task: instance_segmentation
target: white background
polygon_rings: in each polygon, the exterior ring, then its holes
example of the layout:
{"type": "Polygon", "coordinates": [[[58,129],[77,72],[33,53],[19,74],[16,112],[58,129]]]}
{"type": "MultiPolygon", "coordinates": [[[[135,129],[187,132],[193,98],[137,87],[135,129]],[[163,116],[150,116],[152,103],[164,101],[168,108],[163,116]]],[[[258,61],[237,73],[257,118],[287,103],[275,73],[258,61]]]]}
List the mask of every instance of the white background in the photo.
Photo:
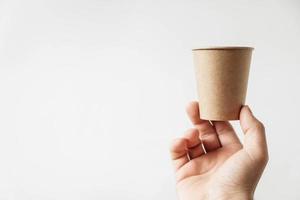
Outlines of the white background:
{"type": "Polygon", "coordinates": [[[300,1],[292,1],[151,1],[91,0],[87,1],[49,0],[0,1],[0,200],[11,200],[69,199],[138,200],[163,200],[176,198],[172,167],[168,153],[169,144],[172,138],[180,136],[184,130],[191,126],[185,114],[185,105],[196,98],[196,93],[191,48],[209,45],[247,45],[255,47],[249,82],[247,102],[256,114],[266,125],[270,155],[270,161],[256,192],[256,199],[300,199],[300,144],[299,116],[300,106],[299,86],[300,82],[300,1]]]}

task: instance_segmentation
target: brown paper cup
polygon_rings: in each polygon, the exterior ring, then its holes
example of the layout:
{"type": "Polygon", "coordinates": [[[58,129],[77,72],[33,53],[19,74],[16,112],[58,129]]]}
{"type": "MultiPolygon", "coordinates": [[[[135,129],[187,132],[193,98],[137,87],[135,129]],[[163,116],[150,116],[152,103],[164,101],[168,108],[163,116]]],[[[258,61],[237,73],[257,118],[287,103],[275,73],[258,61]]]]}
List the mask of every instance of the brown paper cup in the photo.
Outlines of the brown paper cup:
{"type": "Polygon", "coordinates": [[[249,71],[253,47],[213,47],[211,48],[207,48],[193,49],[193,52],[198,93],[198,97],[200,108],[200,119],[222,121],[229,120],[238,120],[241,107],[244,105],[246,96],[249,71]]]}

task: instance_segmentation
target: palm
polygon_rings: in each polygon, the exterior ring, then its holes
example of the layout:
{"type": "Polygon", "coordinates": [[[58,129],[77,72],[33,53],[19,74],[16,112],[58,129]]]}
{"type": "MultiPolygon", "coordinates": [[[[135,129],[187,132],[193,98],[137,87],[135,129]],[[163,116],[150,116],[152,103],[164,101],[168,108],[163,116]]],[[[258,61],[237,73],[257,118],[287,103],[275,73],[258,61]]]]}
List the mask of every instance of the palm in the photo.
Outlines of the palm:
{"type": "MultiPolygon", "coordinates": [[[[216,189],[220,188],[229,191],[233,188],[235,189],[241,187],[251,190],[251,185],[245,184],[243,183],[252,183],[257,181],[257,173],[261,173],[260,167],[256,167],[250,153],[243,147],[231,125],[227,122],[213,122],[213,125],[207,121],[200,119],[198,104],[192,103],[188,109],[188,113],[191,120],[196,128],[188,130],[183,139],[175,141],[172,148],[176,149],[175,153],[173,156],[175,166],[177,182],[177,190],[181,200],[188,199],[188,200],[199,199],[205,199],[211,193],[221,193],[216,189]],[[180,148],[186,151],[180,151],[180,148]]],[[[245,137],[245,143],[251,143],[252,138],[245,137]]]]}

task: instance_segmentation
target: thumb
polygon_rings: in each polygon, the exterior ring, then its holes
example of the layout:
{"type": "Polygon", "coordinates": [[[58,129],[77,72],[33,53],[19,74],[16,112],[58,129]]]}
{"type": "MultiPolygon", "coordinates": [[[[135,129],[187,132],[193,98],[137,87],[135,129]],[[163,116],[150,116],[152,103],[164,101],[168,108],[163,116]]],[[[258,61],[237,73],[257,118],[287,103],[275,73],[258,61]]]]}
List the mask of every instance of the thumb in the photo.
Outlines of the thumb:
{"type": "Polygon", "coordinates": [[[266,164],[268,160],[268,153],[264,126],[260,121],[256,119],[248,106],[244,106],[241,110],[240,115],[240,121],[241,127],[245,135],[244,142],[244,148],[253,160],[262,162],[266,164]]]}

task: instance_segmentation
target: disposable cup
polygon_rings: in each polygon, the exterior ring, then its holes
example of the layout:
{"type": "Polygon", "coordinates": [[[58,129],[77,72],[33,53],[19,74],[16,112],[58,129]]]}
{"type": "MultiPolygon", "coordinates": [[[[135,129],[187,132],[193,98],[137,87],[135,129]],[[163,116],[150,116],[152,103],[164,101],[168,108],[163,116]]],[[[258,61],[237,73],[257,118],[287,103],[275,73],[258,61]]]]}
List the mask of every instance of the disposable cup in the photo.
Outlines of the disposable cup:
{"type": "Polygon", "coordinates": [[[201,119],[216,121],[234,120],[238,120],[240,111],[242,107],[245,103],[250,65],[253,47],[211,47],[209,48],[205,48],[193,49],[193,53],[195,69],[197,88],[198,97],[200,109],[200,115],[201,119]]]}

